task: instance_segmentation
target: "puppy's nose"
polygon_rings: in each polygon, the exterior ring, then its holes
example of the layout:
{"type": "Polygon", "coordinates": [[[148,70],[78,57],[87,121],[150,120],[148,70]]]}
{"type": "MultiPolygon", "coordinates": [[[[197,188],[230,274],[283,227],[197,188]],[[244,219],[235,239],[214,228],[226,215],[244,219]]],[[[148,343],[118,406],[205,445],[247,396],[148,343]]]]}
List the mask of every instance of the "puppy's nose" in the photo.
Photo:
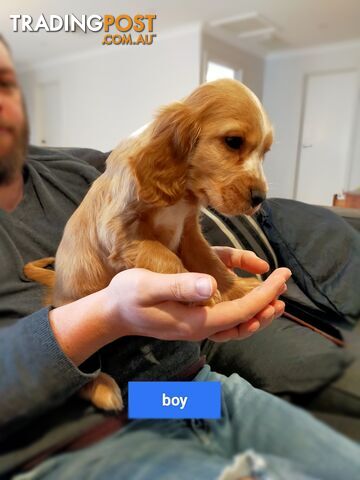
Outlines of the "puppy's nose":
{"type": "Polygon", "coordinates": [[[266,193],[262,191],[256,190],[251,190],[251,204],[254,208],[255,207],[261,204],[266,198],[266,193]]]}

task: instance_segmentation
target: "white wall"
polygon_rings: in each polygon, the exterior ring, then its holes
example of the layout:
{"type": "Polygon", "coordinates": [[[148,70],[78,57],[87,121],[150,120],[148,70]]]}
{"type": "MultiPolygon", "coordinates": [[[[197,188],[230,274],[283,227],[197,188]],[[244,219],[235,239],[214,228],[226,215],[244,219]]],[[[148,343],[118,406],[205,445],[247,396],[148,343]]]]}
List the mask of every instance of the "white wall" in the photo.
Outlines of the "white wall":
{"type": "Polygon", "coordinates": [[[123,138],[150,120],[158,107],[181,98],[191,92],[199,83],[204,60],[203,51],[212,59],[230,63],[236,69],[241,69],[243,73],[243,81],[261,98],[263,90],[264,60],[202,33],[201,25],[194,25],[160,36],[152,46],[104,46],[94,51],[62,58],[34,66],[19,75],[28,108],[31,130],[31,143],[39,144],[39,113],[38,85],[44,83],[59,82],[61,111],[56,111],[54,99],[54,115],[59,126],[57,146],[76,146],[109,150],[123,138]]]}
{"type": "MultiPolygon", "coordinates": [[[[265,64],[264,59],[244,51],[240,48],[234,46],[227,43],[222,39],[213,37],[204,31],[203,40],[203,48],[204,56],[203,61],[211,60],[228,66],[236,70],[242,70],[242,80],[261,100],[263,93],[264,69],[265,64]]],[[[205,64],[203,64],[203,69],[205,68],[205,64]]]]}
{"type": "MultiPolygon", "coordinates": [[[[347,69],[356,69],[360,73],[360,44],[336,46],[283,55],[269,57],[266,62],[263,101],[266,109],[275,127],[275,143],[265,162],[265,168],[270,185],[270,195],[280,197],[293,198],[296,162],[297,160],[299,136],[301,128],[301,113],[304,89],[304,79],[306,75],[318,72],[331,72],[347,69]]],[[[350,188],[360,187],[360,117],[359,117],[353,145],[353,165],[350,188]]]]}
{"type": "MultiPolygon", "coordinates": [[[[360,45],[309,51],[288,55],[270,57],[266,61],[212,38],[205,33],[202,38],[200,25],[194,25],[184,29],[161,35],[152,46],[107,46],[81,55],[58,59],[45,64],[35,65],[31,70],[19,74],[29,112],[33,143],[38,136],[36,130],[38,122],[37,101],[37,85],[46,82],[58,81],[60,86],[61,110],[54,113],[59,122],[58,146],[74,146],[95,148],[106,151],[114,147],[120,140],[151,119],[154,112],[160,106],[185,96],[199,84],[201,71],[203,67],[202,48],[214,59],[230,58],[236,68],[243,69],[243,80],[263,101],[275,128],[276,141],[265,162],[265,167],[270,184],[270,195],[291,198],[293,194],[301,117],[302,99],[305,75],[310,73],[355,68],[360,71],[360,45]]],[[[360,133],[355,138],[353,167],[350,188],[360,186],[360,133]]],[[[360,132],[360,115],[356,131],[360,132]]]]}
{"type": "Polygon", "coordinates": [[[80,55],[59,59],[36,66],[30,70],[19,75],[28,108],[32,130],[31,141],[36,144],[37,113],[36,109],[37,83],[58,81],[60,85],[61,111],[53,113],[59,117],[59,133],[58,146],[73,146],[94,148],[106,151],[114,147],[122,138],[149,121],[158,107],[181,98],[191,92],[200,82],[200,47],[201,41],[200,26],[194,25],[184,29],[161,35],[152,46],[104,46],[95,51],[80,55]]]}

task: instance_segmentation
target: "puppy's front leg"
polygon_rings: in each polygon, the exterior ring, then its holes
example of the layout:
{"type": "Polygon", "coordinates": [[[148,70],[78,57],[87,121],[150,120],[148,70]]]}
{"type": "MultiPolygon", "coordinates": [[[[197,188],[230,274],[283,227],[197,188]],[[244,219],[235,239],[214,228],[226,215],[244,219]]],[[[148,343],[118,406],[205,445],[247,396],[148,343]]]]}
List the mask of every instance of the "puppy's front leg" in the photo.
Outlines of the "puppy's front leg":
{"type": "Polygon", "coordinates": [[[262,284],[262,281],[257,279],[256,277],[238,277],[235,273],[236,277],[236,282],[229,293],[228,292],[227,299],[230,300],[240,298],[250,292],[255,288],[256,288],[262,284]]]}
{"type": "Polygon", "coordinates": [[[129,252],[128,260],[132,263],[134,268],[144,268],[159,273],[182,273],[187,271],[179,257],[164,245],[156,240],[144,240],[136,243],[135,253],[129,252]]]}
{"type": "MultiPolygon", "coordinates": [[[[145,268],[158,273],[181,273],[188,272],[181,260],[178,256],[158,241],[148,240],[144,240],[136,244],[136,254],[132,260],[130,250],[129,251],[130,256],[128,258],[128,262],[133,263],[133,266],[139,268],[145,268]]],[[[200,302],[196,302],[197,305],[212,305],[216,303],[214,297],[206,301],[200,302]]]]}
{"type": "Polygon", "coordinates": [[[243,296],[261,283],[257,279],[251,278],[240,278],[226,267],[209,245],[202,233],[196,215],[187,220],[181,242],[179,255],[182,260],[185,267],[190,271],[194,271],[207,273],[211,275],[216,279],[221,296],[222,301],[235,299],[243,296]]]}

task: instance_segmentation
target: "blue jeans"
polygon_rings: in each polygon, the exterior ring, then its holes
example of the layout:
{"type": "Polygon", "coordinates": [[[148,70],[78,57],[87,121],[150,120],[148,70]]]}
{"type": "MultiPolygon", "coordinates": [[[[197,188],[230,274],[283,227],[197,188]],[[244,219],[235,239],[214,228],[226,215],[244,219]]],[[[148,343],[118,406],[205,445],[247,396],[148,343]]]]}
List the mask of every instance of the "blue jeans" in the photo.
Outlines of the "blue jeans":
{"type": "Polygon", "coordinates": [[[360,477],[360,447],[313,418],[308,414],[265,392],[255,389],[247,382],[236,374],[226,377],[212,372],[207,364],[196,376],[195,381],[222,381],[222,420],[145,420],[133,421],[116,433],[97,443],[82,450],[56,455],[29,472],[15,476],[16,480],[44,479],[49,480],[90,480],[94,479],[165,480],[219,479],[224,480],[238,479],[245,477],[262,480],[307,480],[311,479],[356,480],[360,477]]]}

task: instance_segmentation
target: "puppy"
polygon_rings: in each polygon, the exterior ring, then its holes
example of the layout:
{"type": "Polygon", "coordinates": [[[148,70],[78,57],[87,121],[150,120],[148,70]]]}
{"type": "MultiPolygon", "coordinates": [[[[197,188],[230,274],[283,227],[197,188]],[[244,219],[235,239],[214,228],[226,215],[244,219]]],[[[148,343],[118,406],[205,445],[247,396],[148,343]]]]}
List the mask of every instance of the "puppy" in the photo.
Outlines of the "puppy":
{"type": "MultiPolygon", "coordinates": [[[[272,127],[258,99],[246,86],[234,80],[224,79],[202,85],[181,102],[171,104],[160,111],[154,121],[141,133],[122,142],[111,154],[107,160],[105,172],[94,182],[83,201],[67,223],[56,256],[56,276],[52,291],[52,304],[56,307],[69,303],[106,287],[117,272],[131,268],[145,268],[159,273],[202,272],[212,275],[217,281],[218,291],[206,304],[211,306],[218,302],[241,297],[259,284],[257,280],[240,278],[228,270],[212,250],[202,234],[199,224],[200,207],[211,206],[225,215],[254,214],[266,196],[267,185],[262,166],[263,158],[272,144],[272,127]]],[[[105,373],[88,386],[83,394],[97,406],[104,409],[122,409],[121,393],[113,379],[105,373]]],[[[38,262],[26,266],[25,273],[31,278],[40,281],[42,264],[38,262]]]]}

